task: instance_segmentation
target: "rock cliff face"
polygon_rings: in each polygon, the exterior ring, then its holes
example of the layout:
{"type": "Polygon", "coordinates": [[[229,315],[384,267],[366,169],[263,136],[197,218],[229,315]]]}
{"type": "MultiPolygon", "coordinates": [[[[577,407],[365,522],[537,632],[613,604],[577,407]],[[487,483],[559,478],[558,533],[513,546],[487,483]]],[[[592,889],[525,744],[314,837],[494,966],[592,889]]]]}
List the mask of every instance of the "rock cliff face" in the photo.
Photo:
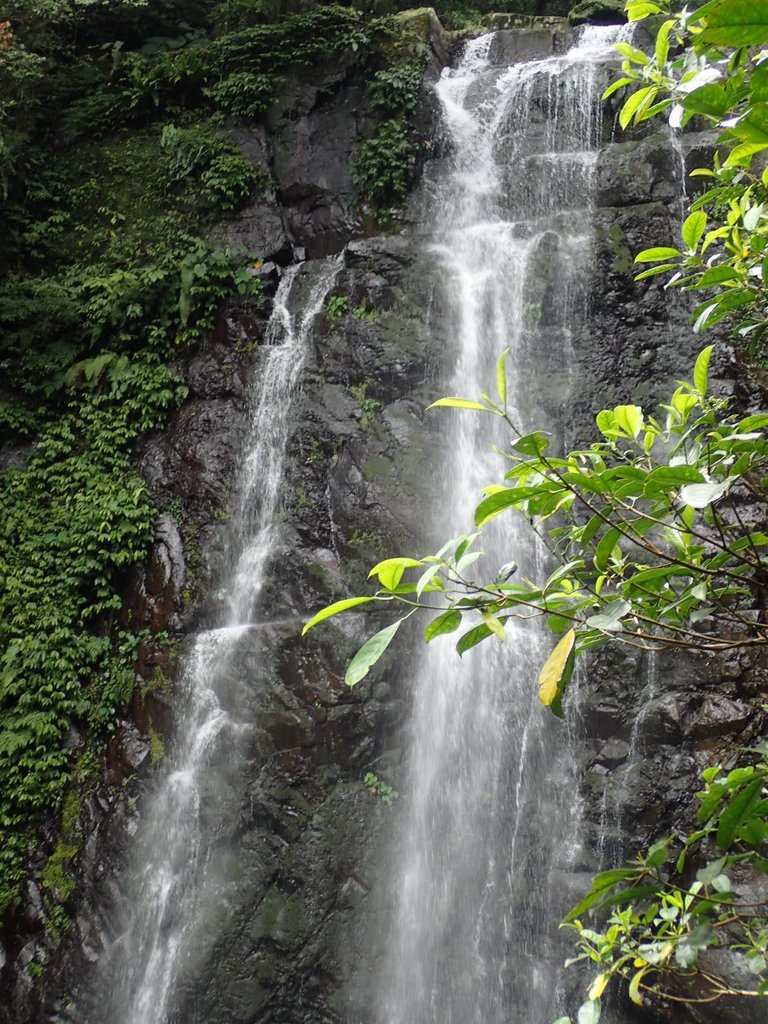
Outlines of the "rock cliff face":
{"type": "MultiPolygon", "coordinates": [[[[422,410],[438,394],[452,364],[451,327],[441,316],[436,271],[421,242],[417,213],[388,235],[371,235],[360,217],[349,175],[351,151],[367,127],[365,85],[338,63],[292,80],[264,127],[237,131],[237,142],[268,182],[263,197],[216,231],[223,237],[264,253],[265,300],[249,308],[232,299],[207,347],[179,365],[190,394],[165,433],[149,440],[138,458],[161,513],[152,558],[128,585],[128,602],[139,624],[172,633],[183,656],[185,632],[206,622],[216,581],[225,566],[230,494],[245,428],[248,388],[259,367],[259,347],[279,269],[292,261],[345,251],[344,266],[332,291],[341,300],[318,317],[296,418],[284,491],[284,555],[272,568],[264,614],[268,671],[242,791],[232,793],[232,842],[237,843],[239,867],[212,958],[184,982],[177,1019],[192,1024],[244,1024],[257,1021],[309,1022],[366,1019],[365,981],[386,938],[377,926],[386,898],[378,855],[397,812],[361,781],[368,770],[396,786],[401,765],[401,732],[409,700],[407,643],[367,682],[350,692],[342,682],[344,664],[370,626],[354,619],[307,642],[296,639],[300,620],[327,600],[358,591],[373,560],[419,547],[423,510],[440,463],[441,438],[422,410]]],[[[655,832],[687,814],[696,771],[728,746],[751,739],[762,724],[754,708],[766,686],[765,669],[741,660],[660,659],[648,667],[612,650],[593,657],[581,683],[584,791],[591,862],[583,864],[584,880],[599,858],[630,854],[655,832]]],[[[633,252],[671,237],[679,220],[683,160],[705,141],[693,137],[682,151],[664,134],[617,142],[608,116],[600,161],[589,322],[571,344],[573,366],[563,367],[561,352],[551,352],[553,389],[546,399],[574,438],[586,435],[593,411],[617,400],[649,402],[651,389],[687,372],[697,347],[684,312],[656,283],[632,283],[633,252]]],[[[113,744],[108,778],[82,801],[77,887],[67,904],[73,921],[57,944],[45,929],[38,892],[31,885],[19,934],[0,957],[0,1024],[86,1023],[95,1000],[99,954],[115,932],[121,865],[139,824],[142,787],[159,759],[160,736],[173,736],[172,654],[166,643],[142,648],[138,695],[113,744]]],[[[500,64],[563,46],[563,27],[500,31],[494,44],[500,64]]],[[[427,14],[430,52],[421,119],[423,156],[440,156],[428,79],[448,57],[447,37],[427,14]]],[[[732,367],[719,366],[726,387],[732,367]]]]}

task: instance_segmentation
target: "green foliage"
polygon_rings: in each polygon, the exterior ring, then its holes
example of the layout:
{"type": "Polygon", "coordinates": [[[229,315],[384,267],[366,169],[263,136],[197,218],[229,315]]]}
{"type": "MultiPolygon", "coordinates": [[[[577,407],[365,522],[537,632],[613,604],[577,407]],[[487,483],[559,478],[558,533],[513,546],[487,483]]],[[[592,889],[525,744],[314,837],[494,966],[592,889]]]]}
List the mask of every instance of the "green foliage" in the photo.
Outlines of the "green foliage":
{"type": "Polygon", "coordinates": [[[390,785],[383,781],[374,773],[369,771],[365,773],[362,781],[369,792],[380,799],[387,806],[399,798],[400,793],[390,785]]]}
{"type": "Polygon", "coordinates": [[[400,204],[404,201],[411,183],[416,162],[416,143],[403,116],[385,122],[378,127],[374,136],[357,147],[351,170],[352,179],[361,196],[375,207],[386,208],[400,204]]]}
{"type": "Polygon", "coordinates": [[[336,320],[347,314],[349,306],[349,301],[348,297],[341,295],[331,294],[326,301],[326,314],[329,320],[336,320]]]}
{"type": "Polygon", "coordinates": [[[364,431],[369,428],[375,417],[382,410],[382,403],[367,394],[368,385],[366,381],[359,384],[350,386],[350,389],[359,406],[360,414],[360,425],[364,431]]]}
{"type": "MultiPolygon", "coordinates": [[[[160,424],[185,391],[155,355],[144,352],[129,360],[126,356],[105,361],[100,370],[88,365],[73,386],[69,404],[40,437],[23,470],[9,469],[0,474],[0,686],[0,911],[13,902],[24,868],[30,825],[38,815],[62,805],[75,762],[66,735],[75,725],[101,737],[108,735],[117,708],[130,697],[137,637],[115,627],[121,605],[120,584],[126,569],[146,556],[156,513],[129,459],[131,443],[142,433],[160,424]]],[[[72,807],[64,804],[67,832],[73,825],[72,807]]],[[[52,891],[66,897],[62,885],[50,883],[52,891]]]]}
{"type": "Polygon", "coordinates": [[[721,130],[713,166],[694,170],[693,175],[709,181],[710,187],[690,203],[690,211],[682,230],[683,247],[659,246],[640,253],[635,262],[656,264],[638,274],[638,279],[669,273],[668,285],[706,293],[692,314],[697,333],[726,319],[733,323],[739,343],[758,359],[764,360],[768,352],[768,174],[756,157],[768,148],[768,22],[764,9],[750,0],[718,0],[691,12],[673,13],[671,0],[629,0],[626,10],[631,21],[667,16],[658,32],[654,52],[650,55],[626,43],[617,46],[623,56],[622,77],[608,89],[606,96],[625,86],[635,88],[624,102],[619,117],[623,129],[666,111],[673,126],[684,126],[694,116],[721,130]]]}
{"type": "Polygon", "coordinates": [[[199,125],[186,129],[168,123],[163,129],[161,136],[161,145],[168,155],[170,164],[169,173],[171,180],[179,181],[194,175],[198,178],[200,198],[214,213],[223,213],[235,209],[250,196],[257,181],[256,172],[237,147],[227,143],[211,130],[199,125]]]}
{"type": "Polygon", "coordinates": [[[101,751],[112,733],[115,715],[132,697],[138,636],[120,606],[128,570],[147,556],[157,513],[131,460],[138,439],[163,425],[186,391],[166,362],[210,331],[224,296],[259,294],[245,255],[221,249],[204,238],[212,221],[244,202],[259,184],[249,163],[213,126],[199,75],[204,35],[198,26],[173,27],[172,3],[148,9],[130,3],[50,4],[36,8],[25,0],[12,0],[12,38],[0,32],[0,175],[7,189],[0,249],[0,423],[4,443],[32,437],[36,444],[0,474],[0,916],[16,902],[40,818],[62,810],[62,838],[42,876],[51,935],[61,933],[68,919],[56,902],[71,895],[68,870],[86,754],[101,751]],[[179,113],[178,105],[195,95],[203,109],[179,113]],[[108,134],[125,123],[149,125],[126,133],[108,134]],[[161,112],[173,108],[173,125],[161,112]]]}
{"type": "Polygon", "coordinates": [[[725,772],[719,765],[703,772],[704,787],[699,793],[698,828],[688,836],[665,836],[627,865],[601,872],[594,879],[590,891],[565,918],[565,923],[577,932],[579,954],[568,963],[593,962],[600,972],[588,992],[595,1020],[599,1019],[600,998],[609,981],[624,978],[632,1001],[643,1006],[645,992],[670,1001],[686,1002],[686,996],[706,1002],[733,995],[757,998],[768,995],[768,908],[762,899],[756,903],[742,885],[745,869],[768,874],[765,852],[768,835],[768,763],[765,759],[768,747],[763,743],[753,751],[761,757],[755,764],[725,772]],[[755,982],[736,988],[725,971],[699,957],[708,949],[728,949],[731,956],[743,957],[755,982]],[[603,911],[601,926],[587,927],[583,918],[603,911]]]}
{"type": "Polygon", "coordinates": [[[422,69],[419,61],[407,59],[391,67],[378,71],[369,87],[371,106],[375,109],[380,109],[390,115],[412,111],[416,106],[422,74],[422,69]]]}

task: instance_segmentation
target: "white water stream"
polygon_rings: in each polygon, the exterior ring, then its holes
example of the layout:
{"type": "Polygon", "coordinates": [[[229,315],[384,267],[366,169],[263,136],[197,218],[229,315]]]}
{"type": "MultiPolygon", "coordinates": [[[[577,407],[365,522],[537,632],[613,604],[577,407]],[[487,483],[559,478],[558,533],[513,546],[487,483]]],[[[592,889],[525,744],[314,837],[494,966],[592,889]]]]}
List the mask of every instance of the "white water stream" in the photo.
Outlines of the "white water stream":
{"type": "MultiPolygon", "coordinates": [[[[504,646],[491,639],[458,660],[449,637],[432,642],[414,669],[415,704],[410,734],[409,775],[392,875],[397,907],[374,1003],[376,1024],[544,1024],[558,1015],[557,985],[562,959],[554,939],[566,897],[559,882],[578,856],[578,802],[566,727],[555,722],[537,703],[535,676],[556,638],[531,624],[513,627],[504,646]]],[[[455,378],[444,393],[471,397],[494,388],[496,360],[507,346],[513,420],[524,429],[561,429],[568,413],[571,324],[586,315],[586,269],[591,257],[591,211],[601,124],[601,93],[619,28],[588,28],[567,53],[504,68],[491,64],[492,35],[470,41],[456,70],[445,72],[437,87],[450,157],[433,185],[431,230],[459,351],[455,378]]],[[[470,526],[483,484],[497,482],[505,467],[491,445],[508,443],[490,416],[446,411],[450,458],[436,523],[436,544],[470,526]]],[[[513,559],[524,577],[540,579],[548,568],[526,525],[509,515],[483,535],[486,571],[513,559]]]]}
{"type": "Polygon", "coordinates": [[[97,983],[102,994],[98,1021],[107,1024],[163,1024],[176,1019],[176,991],[214,944],[222,917],[226,914],[227,866],[234,854],[227,842],[233,780],[241,769],[239,751],[252,719],[252,706],[259,696],[261,678],[233,670],[233,660],[244,644],[259,645],[258,600],[279,545],[279,513],[294,394],[300,380],[312,326],[341,265],[340,258],[287,269],[276,294],[254,396],[232,528],[231,545],[235,564],[222,601],[222,626],[198,634],[182,677],[184,710],[177,725],[175,747],[143,815],[144,828],[133,844],[133,864],[126,874],[120,901],[124,929],[104,956],[97,983]]]}

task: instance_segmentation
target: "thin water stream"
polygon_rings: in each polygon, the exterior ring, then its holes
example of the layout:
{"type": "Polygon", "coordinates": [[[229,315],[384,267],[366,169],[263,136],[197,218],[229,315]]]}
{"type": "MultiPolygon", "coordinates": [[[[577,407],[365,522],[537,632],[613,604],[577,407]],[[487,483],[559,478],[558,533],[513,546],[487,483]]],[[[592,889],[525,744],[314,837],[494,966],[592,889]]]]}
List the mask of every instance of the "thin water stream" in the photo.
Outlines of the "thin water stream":
{"type": "Polygon", "coordinates": [[[228,864],[237,855],[231,844],[233,798],[242,766],[242,747],[252,722],[262,682],[257,673],[246,676],[236,665],[260,663],[259,598],[280,542],[279,513],[294,396],[300,380],[312,327],[342,262],[339,258],[288,268],[278,288],[257,374],[231,532],[232,571],[221,595],[220,625],[197,634],[181,680],[183,709],[168,763],[144,809],[142,830],[133,843],[132,862],[122,882],[120,898],[121,931],[103,957],[96,983],[98,1024],[162,1024],[178,1020],[177,993],[212,948],[226,913],[228,864]],[[239,658],[245,644],[257,657],[239,658]]]}
{"type": "MultiPolygon", "coordinates": [[[[578,803],[567,734],[537,703],[535,679],[554,639],[534,625],[509,623],[506,644],[487,642],[458,660],[449,637],[431,643],[413,674],[415,700],[409,740],[409,778],[392,872],[396,909],[374,1003],[376,1024],[540,1024],[557,1016],[557,981],[562,961],[555,939],[564,894],[556,883],[578,856],[578,803]]],[[[491,63],[492,35],[470,41],[456,69],[445,72],[437,87],[449,155],[432,184],[430,230],[459,351],[454,379],[444,393],[473,396],[494,386],[496,360],[507,346],[512,418],[523,430],[545,427],[556,432],[569,398],[568,366],[572,323],[587,315],[586,271],[591,255],[591,221],[597,153],[601,138],[601,92],[619,28],[588,28],[567,53],[502,68],[491,63]]],[[[504,467],[491,446],[509,443],[489,416],[451,412],[445,487],[435,519],[435,543],[470,527],[483,484],[497,481],[504,467]]],[[[525,524],[508,515],[483,535],[486,571],[514,559],[522,576],[538,579],[547,573],[547,560],[525,524]]]]}

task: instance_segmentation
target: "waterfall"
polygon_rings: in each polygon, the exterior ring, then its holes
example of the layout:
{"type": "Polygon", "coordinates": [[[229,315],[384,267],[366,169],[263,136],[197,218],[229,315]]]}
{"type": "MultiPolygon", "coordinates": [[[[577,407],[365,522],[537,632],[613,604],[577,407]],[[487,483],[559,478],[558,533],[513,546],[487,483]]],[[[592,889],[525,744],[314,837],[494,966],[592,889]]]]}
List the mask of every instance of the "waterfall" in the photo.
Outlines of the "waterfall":
{"type": "MultiPolygon", "coordinates": [[[[415,692],[409,742],[408,780],[391,875],[396,907],[374,1003],[377,1024],[544,1024],[558,1014],[557,979],[563,958],[556,941],[558,919],[568,904],[559,881],[578,859],[578,798],[566,728],[538,705],[535,676],[557,638],[533,622],[514,625],[503,646],[491,639],[459,660],[448,637],[425,648],[411,674],[415,692]]],[[[445,72],[436,88],[442,107],[447,157],[432,182],[429,227],[459,350],[455,378],[443,393],[472,397],[493,387],[495,362],[507,346],[512,419],[523,429],[561,429],[567,418],[571,325],[587,314],[586,268],[591,259],[591,209],[601,125],[600,95],[619,28],[587,28],[568,52],[503,68],[493,64],[493,35],[469,41],[457,68],[445,72]]],[[[435,518],[436,543],[470,526],[482,485],[498,480],[505,467],[491,447],[508,443],[491,416],[443,411],[449,433],[444,489],[435,518]]],[[[522,576],[538,580],[548,572],[547,554],[534,544],[526,524],[509,515],[482,536],[486,570],[514,559],[522,576]]]]}
{"type": "Polygon", "coordinates": [[[291,426],[292,400],[300,380],[312,327],[341,265],[339,258],[287,269],[277,291],[255,386],[230,539],[233,567],[221,597],[221,625],[197,634],[181,680],[183,710],[177,723],[174,749],[144,811],[142,830],[133,843],[132,860],[119,894],[121,932],[103,957],[97,979],[98,1020],[104,1024],[159,1024],[178,1019],[178,990],[211,950],[226,910],[228,868],[236,856],[231,840],[237,821],[238,777],[245,769],[242,753],[262,681],[257,672],[243,673],[243,648],[255,654],[247,663],[260,663],[259,598],[280,543],[278,520],[287,447],[291,426]]]}

